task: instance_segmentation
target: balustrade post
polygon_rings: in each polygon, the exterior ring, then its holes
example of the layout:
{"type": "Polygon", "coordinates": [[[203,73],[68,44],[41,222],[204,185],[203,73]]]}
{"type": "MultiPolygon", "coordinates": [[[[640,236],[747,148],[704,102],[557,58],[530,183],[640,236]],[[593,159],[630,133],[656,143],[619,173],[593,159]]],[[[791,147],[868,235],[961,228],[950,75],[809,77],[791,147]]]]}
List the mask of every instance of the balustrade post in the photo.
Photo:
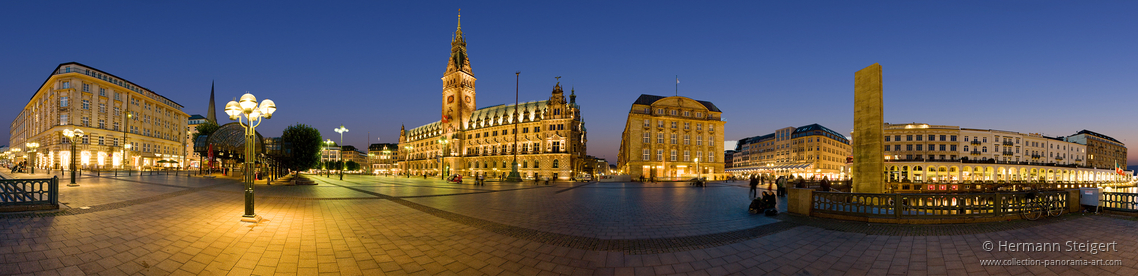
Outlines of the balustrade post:
{"type": "Polygon", "coordinates": [[[1011,194],[1005,195],[998,194],[995,196],[996,214],[998,216],[1003,216],[1006,211],[1006,207],[1005,209],[1006,203],[1006,198],[1009,196],[1015,196],[1011,194]]]}
{"type": "Polygon", "coordinates": [[[897,194],[895,193],[891,195],[893,198],[894,203],[893,205],[895,217],[896,219],[900,219],[901,218],[902,208],[903,205],[901,201],[901,194],[897,194]]]}
{"type": "Polygon", "coordinates": [[[49,199],[52,205],[54,205],[58,206],[58,183],[59,178],[54,176],[50,179],[49,184],[49,199]]]}

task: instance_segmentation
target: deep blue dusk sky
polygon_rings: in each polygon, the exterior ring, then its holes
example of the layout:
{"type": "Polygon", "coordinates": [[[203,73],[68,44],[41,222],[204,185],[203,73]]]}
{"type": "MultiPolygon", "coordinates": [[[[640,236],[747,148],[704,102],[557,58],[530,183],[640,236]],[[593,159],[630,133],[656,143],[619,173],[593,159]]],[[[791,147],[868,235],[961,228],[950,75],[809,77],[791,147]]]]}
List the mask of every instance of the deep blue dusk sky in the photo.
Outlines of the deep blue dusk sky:
{"type": "MultiPolygon", "coordinates": [[[[278,136],[284,127],[298,122],[316,126],[327,138],[339,139],[333,129],[342,123],[350,129],[344,143],[363,148],[369,141],[396,142],[401,122],[412,128],[438,119],[442,82],[458,8],[462,10],[462,23],[477,84],[478,107],[513,102],[514,71],[521,71],[521,101],[547,99],[557,75],[564,85],[575,87],[589,133],[589,154],[615,161],[628,108],[639,94],[673,95],[678,74],[680,95],[713,102],[723,110],[728,140],[769,133],[778,128],[818,123],[847,135],[852,129],[854,72],[875,62],[884,67],[885,120],[892,123],[919,122],[1060,136],[1088,129],[1115,137],[1134,148],[1138,143],[1134,106],[1138,76],[1138,1],[985,1],[981,2],[743,1],[711,6],[704,1],[623,3],[566,1],[548,2],[397,1],[352,3],[200,2],[137,1],[126,4],[83,1],[5,1],[0,9],[0,121],[9,124],[56,65],[73,60],[115,74],[181,103],[189,114],[205,114],[211,80],[217,82],[218,114],[226,101],[247,91],[276,102],[279,111],[259,129],[266,136],[278,136]]],[[[0,129],[0,145],[8,144],[9,128],[0,129]]],[[[1130,149],[1130,164],[1138,163],[1138,150],[1130,149]]]]}

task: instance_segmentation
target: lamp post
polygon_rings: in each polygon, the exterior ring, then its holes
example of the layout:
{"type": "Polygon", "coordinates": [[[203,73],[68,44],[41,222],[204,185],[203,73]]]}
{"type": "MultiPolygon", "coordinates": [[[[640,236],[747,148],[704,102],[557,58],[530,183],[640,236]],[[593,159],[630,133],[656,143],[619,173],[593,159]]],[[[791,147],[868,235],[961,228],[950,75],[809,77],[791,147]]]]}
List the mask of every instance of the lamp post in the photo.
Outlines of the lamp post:
{"type": "Polygon", "coordinates": [[[696,165],[697,175],[697,179],[701,179],[702,173],[699,166],[699,159],[698,157],[694,159],[696,165]]]}
{"type": "Polygon", "coordinates": [[[385,147],[383,151],[382,150],[383,154],[382,156],[383,160],[380,164],[384,164],[388,174],[390,175],[392,170],[391,165],[392,161],[390,155],[391,151],[385,147]]]}
{"type": "MultiPolygon", "coordinates": [[[[121,165],[123,169],[127,169],[128,175],[130,177],[131,172],[128,168],[129,160],[128,156],[131,145],[127,141],[127,135],[129,126],[129,122],[133,117],[133,113],[129,111],[129,105],[127,105],[125,115],[126,117],[123,121],[123,142],[124,146],[121,165]]],[[[117,170],[116,175],[117,177],[117,170]]]]}
{"type": "Polygon", "coordinates": [[[404,146],[405,152],[405,162],[403,170],[404,170],[404,174],[406,175],[406,179],[410,177],[410,169],[409,158],[411,154],[410,153],[413,148],[413,146],[404,146]]]}
{"type": "MultiPolygon", "coordinates": [[[[329,162],[328,161],[324,161],[323,169],[325,170],[325,175],[326,177],[330,177],[330,169],[331,165],[327,163],[329,162]]],[[[326,141],[324,141],[325,146],[325,150],[329,149],[335,144],[334,141],[330,140],[331,139],[326,139],[326,141]]]]}
{"type": "Polygon", "coordinates": [[[37,162],[35,154],[39,145],[37,142],[29,142],[31,143],[26,143],[25,145],[29,150],[29,156],[30,156],[32,160],[32,164],[30,170],[30,174],[34,174],[34,170],[37,162]]]}
{"type": "Polygon", "coordinates": [[[350,130],[346,129],[342,124],[339,128],[334,129],[334,131],[340,134],[340,143],[339,158],[338,158],[340,163],[339,174],[340,172],[339,180],[343,180],[343,173],[344,165],[342,157],[343,157],[342,144],[343,144],[342,140],[344,132],[348,132],[350,130]]]}
{"type": "Polygon", "coordinates": [[[445,180],[446,166],[443,165],[443,157],[445,156],[447,148],[447,144],[450,142],[444,137],[437,141],[441,146],[440,153],[438,159],[439,160],[437,165],[439,169],[440,178],[445,180]]]}
{"type": "Polygon", "coordinates": [[[79,129],[71,130],[66,128],[63,132],[63,136],[68,138],[71,145],[71,152],[69,157],[70,161],[70,182],[67,186],[71,187],[75,187],[80,186],[75,182],[76,170],[76,143],[85,135],[83,131],[79,129]]]}
{"type": "Polygon", "coordinates": [[[516,71],[515,102],[513,112],[513,118],[514,128],[513,133],[514,135],[512,149],[513,160],[511,164],[511,170],[506,179],[507,182],[522,182],[518,168],[517,156],[518,146],[518,125],[520,121],[520,114],[518,110],[519,106],[518,93],[520,77],[520,71],[516,71]]]}
{"type": "Polygon", "coordinates": [[[271,119],[272,115],[276,109],[275,103],[267,98],[258,105],[255,96],[247,92],[240,98],[240,102],[236,101],[230,101],[226,106],[225,111],[229,116],[230,120],[237,120],[245,129],[245,156],[244,160],[245,208],[245,213],[241,221],[256,223],[260,221],[260,217],[254,213],[254,196],[252,172],[253,166],[253,159],[255,155],[254,148],[256,132],[255,129],[264,119],[271,119]],[[242,121],[242,119],[247,120],[248,124],[242,121]]]}
{"type": "MultiPolygon", "coordinates": [[[[188,166],[186,158],[188,154],[188,144],[190,143],[185,143],[183,146],[182,162],[180,165],[181,169],[188,168],[188,166]]],[[[188,141],[192,136],[192,132],[187,130],[186,133],[186,137],[185,137],[188,141]]],[[[187,172],[187,173],[189,177],[189,173],[187,172]]]]}

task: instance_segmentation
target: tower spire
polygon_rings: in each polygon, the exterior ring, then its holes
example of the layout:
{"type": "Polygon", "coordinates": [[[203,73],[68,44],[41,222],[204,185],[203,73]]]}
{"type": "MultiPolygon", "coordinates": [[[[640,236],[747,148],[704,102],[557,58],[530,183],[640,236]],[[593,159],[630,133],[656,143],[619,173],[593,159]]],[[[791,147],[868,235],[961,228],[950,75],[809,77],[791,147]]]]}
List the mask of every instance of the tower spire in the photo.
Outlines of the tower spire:
{"type": "Polygon", "coordinates": [[[576,104],[575,103],[576,96],[575,93],[575,87],[571,87],[570,103],[576,104]]]}
{"type": "Polygon", "coordinates": [[[214,83],[215,82],[211,81],[211,91],[208,105],[207,114],[207,120],[217,125],[215,107],[214,83]]]}
{"type": "Polygon", "coordinates": [[[473,75],[469,60],[466,51],[466,44],[461,27],[461,14],[459,14],[458,24],[452,40],[452,52],[451,57],[448,63],[447,70],[448,73],[461,71],[473,75]]]}

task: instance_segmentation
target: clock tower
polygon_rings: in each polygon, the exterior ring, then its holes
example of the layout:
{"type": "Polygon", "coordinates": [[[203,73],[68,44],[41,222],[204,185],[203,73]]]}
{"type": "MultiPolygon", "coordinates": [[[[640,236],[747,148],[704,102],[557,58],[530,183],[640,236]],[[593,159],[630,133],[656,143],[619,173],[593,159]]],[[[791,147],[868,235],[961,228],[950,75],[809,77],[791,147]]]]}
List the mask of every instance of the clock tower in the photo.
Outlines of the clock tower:
{"type": "Polygon", "coordinates": [[[472,114],[476,108],[476,100],[475,85],[476,79],[473,75],[466,49],[466,45],[461,28],[461,15],[459,15],[459,23],[451,44],[451,52],[446,71],[442,79],[443,83],[441,119],[441,126],[445,133],[452,135],[466,128],[472,114]]]}

